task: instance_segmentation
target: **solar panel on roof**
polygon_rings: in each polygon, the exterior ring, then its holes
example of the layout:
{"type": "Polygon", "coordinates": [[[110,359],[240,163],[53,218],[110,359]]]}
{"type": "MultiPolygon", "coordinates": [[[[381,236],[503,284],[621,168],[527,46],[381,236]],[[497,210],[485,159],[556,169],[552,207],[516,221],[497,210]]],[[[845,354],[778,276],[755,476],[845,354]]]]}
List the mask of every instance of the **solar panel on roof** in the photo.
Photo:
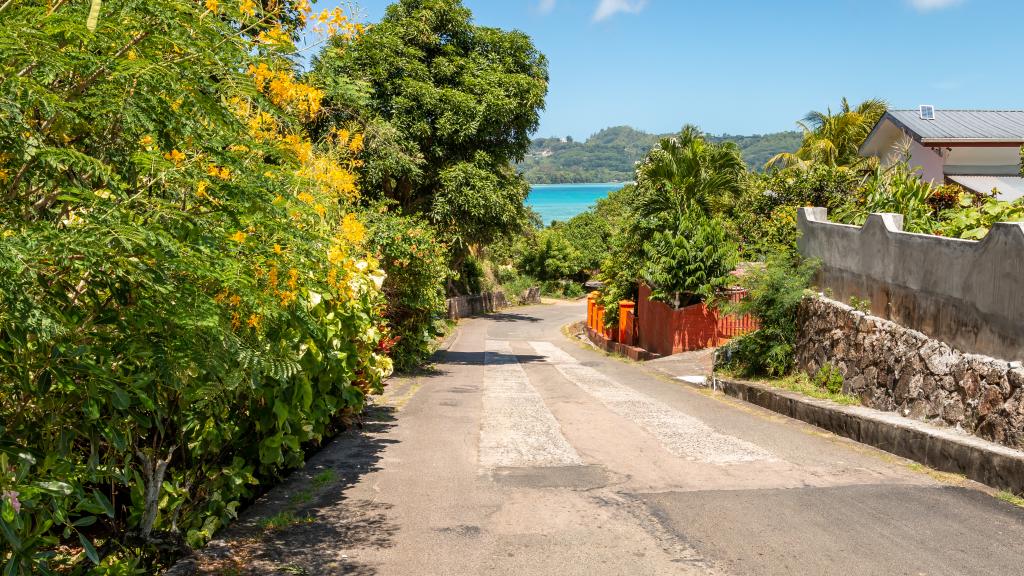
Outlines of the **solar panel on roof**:
{"type": "Polygon", "coordinates": [[[920,118],[923,120],[935,120],[935,107],[931,105],[920,105],[920,118]]]}

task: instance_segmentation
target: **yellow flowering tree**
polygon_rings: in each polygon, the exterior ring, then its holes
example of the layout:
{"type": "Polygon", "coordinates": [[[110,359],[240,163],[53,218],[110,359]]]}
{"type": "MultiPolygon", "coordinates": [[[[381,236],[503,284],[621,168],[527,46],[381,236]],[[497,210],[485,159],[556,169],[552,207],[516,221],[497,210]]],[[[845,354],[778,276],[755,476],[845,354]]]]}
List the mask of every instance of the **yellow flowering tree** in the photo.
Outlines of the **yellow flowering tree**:
{"type": "Polygon", "coordinates": [[[303,24],[322,26],[325,33],[356,34],[360,30],[336,12],[316,14],[306,1],[196,0],[114,0],[83,2],[30,0],[0,5],[0,42],[6,56],[0,64],[0,174],[0,563],[7,573],[80,573],[134,569],[149,573],[170,560],[177,545],[200,545],[228,520],[262,482],[303,461],[302,448],[360,412],[367,394],[379,391],[392,365],[384,353],[389,334],[383,318],[382,272],[367,248],[367,230],[354,214],[360,135],[333,133],[311,142],[302,127],[322,113],[321,91],[298,80],[292,67],[293,42],[303,24]]]}

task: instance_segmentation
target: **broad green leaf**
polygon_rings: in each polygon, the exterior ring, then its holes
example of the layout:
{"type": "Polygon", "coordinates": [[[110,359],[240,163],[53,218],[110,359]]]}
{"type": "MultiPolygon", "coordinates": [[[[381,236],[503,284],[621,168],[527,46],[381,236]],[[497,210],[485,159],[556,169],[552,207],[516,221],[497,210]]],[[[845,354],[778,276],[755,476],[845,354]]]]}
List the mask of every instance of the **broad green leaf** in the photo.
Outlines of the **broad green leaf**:
{"type": "Polygon", "coordinates": [[[45,492],[55,495],[64,496],[70,495],[73,491],[73,487],[67,483],[59,481],[45,481],[43,482],[38,482],[34,485],[45,492]]]}
{"type": "Polygon", "coordinates": [[[79,541],[83,547],[86,555],[90,561],[97,565],[99,564],[100,560],[97,552],[92,543],[82,534],[78,532],[78,537],[79,541]]]}
{"type": "Polygon", "coordinates": [[[90,526],[96,523],[98,517],[89,515],[91,516],[85,516],[75,521],[71,526],[78,527],[85,527],[90,526]]]}

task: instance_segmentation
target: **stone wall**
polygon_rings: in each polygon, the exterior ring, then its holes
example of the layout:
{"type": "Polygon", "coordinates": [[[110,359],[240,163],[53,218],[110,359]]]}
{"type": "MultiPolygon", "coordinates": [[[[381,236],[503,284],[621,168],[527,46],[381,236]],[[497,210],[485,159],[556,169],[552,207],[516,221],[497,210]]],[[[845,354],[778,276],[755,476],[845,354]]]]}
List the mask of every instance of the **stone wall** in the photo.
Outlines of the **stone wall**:
{"type": "Polygon", "coordinates": [[[837,300],[848,301],[853,296],[870,302],[872,313],[924,333],[965,351],[1014,360],[1024,359],[1024,223],[998,223],[981,242],[902,232],[902,216],[895,214],[871,214],[863,227],[828,222],[826,209],[804,208],[799,211],[800,247],[802,255],[822,261],[817,283],[821,290],[829,289],[837,300]]]}
{"type": "Polygon", "coordinates": [[[939,341],[890,321],[858,311],[847,305],[821,297],[807,299],[800,305],[799,316],[800,331],[796,352],[798,367],[813,375],[825,362],[836,366],[844,376],[844,392],[858,396],[866,407],[897,412],[907,417],[961,428],[967,432],[1018,449],[1024,449],[1024,371],[1018,362],[1011,363],[985,356],[960,352],[939,341]]]}

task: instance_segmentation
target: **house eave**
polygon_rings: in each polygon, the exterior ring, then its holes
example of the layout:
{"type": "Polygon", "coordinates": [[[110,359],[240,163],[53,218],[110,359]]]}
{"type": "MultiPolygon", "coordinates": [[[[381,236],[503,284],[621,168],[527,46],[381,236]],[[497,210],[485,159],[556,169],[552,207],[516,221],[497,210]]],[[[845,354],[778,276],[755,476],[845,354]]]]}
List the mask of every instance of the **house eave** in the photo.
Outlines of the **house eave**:
{"type": "Polygon", "coordinates": [[[1024,139],[986,139],[982,138],[964,139],[921,139],[917,141],[924,146],[933,147],[1019,147],[1024,146],[1024,139]]]}

